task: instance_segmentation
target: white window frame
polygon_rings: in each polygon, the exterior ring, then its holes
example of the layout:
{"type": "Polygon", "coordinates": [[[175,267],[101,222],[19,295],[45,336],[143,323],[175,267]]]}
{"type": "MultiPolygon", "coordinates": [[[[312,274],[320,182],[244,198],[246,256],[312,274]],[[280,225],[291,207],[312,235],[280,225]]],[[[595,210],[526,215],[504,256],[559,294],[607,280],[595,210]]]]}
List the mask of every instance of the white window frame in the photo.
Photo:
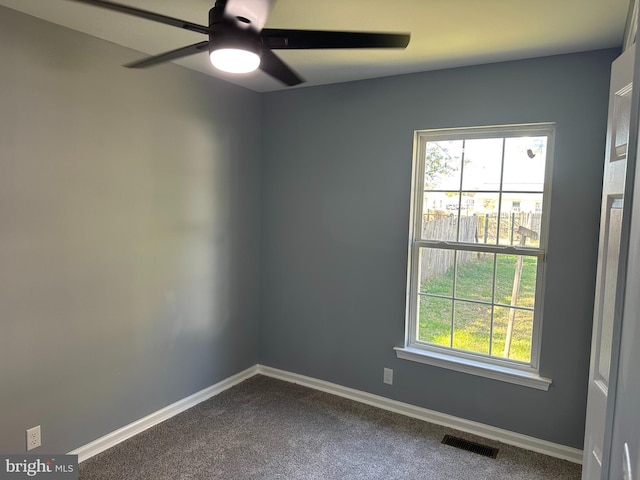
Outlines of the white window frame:
{"type": "MultiPolygon", "coordinates": [[[[537,123],[531,124],[420,130],[414,133],[411,203],[407,282],[407,297],[404,347],[394,347],[398,358],[409,360],[548,391],[551,379],[540,376],[539,370],[544,278],[548,235],[555,128],[555,123],[537,123]],[[527,136],[547,136],[547,145],[541,230],[539,238],[539,248],[504,245],[471,244],[462,242],[427,240],[417,238],[422,230],[422,219],[426,149],[427,142],[449,140],[526,137],[527,136]],[[418,325],[419,255],[420,249],[425,247],[501,254],[534,256],[538,257],[537,268],[533,328],[531,350],[531,359],[529,363],[424,343],[417,339],[418,325]]],[[[500,196],[503,191],[501,184],[500,196]]]]}

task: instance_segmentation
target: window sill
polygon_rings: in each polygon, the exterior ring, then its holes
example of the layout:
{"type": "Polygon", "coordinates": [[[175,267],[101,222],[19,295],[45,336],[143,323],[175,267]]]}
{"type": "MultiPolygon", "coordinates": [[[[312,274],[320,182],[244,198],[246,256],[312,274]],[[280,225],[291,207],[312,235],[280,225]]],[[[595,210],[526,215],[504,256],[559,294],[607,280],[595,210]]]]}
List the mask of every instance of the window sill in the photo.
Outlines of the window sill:
{"type": "Polygon", "coordinates": [[[522,370],[488,363],[479,361],[461,358],[451,355],[407,347],[394,347],[397,357],[403,359],[453,370],[528,387],[537,389],[547,391],[553,380],[543,377],[533,370],[522,370]]]}

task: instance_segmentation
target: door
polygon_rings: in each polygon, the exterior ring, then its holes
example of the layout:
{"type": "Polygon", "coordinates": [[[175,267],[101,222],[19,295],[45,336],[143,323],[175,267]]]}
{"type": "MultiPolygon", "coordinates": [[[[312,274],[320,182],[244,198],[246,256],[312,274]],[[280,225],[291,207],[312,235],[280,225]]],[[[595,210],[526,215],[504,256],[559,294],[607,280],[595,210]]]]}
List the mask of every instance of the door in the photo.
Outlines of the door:
{"type": "MultiPolygon", "coordinates": [[[[637,186],[634,190],[634,196],[631,217],[631,225],[628,258],[628,265],[633,266],[628,269],[625,284],[624,306],[622,319],[619,363],[615,394],[610,396],[615,402],[613,414],[610,456],[608,464],[609,479],[631,480],[640,478],[640,373],[638,368],[640,364],[640,298],[640,271],[637,267],[640,263],[640,190],[637,186]]],[[[640,170],[636,169],[635,186],[640,185],[640,170]]]]}
{"type": "MultiPolygon", "coordinates": [[[[630,219],[630,225],[627,255],[627,270],[625,279],[620,341],[616,382],[612,382],[612,393],[609,397],[609,408],[605,430],[605,440],[610,430],[610,454],[607,462],[603,463],[603,469],[607,469],[610,479],[640,480],[640,416],[639,412],[640,400],[640,326],[640,284],[640,231],[640,168],[638,168],[638,141],[640,134],[637,118],[640,118],[640,98],[636,89],[636,93],[632,107],[632,118],[629,145],[630,149],[627,172],[627,206],[630,219]]],[[[636,54],[634,83],[640,86],[640,63],[638,50],[636,54]]]]}
{"type": "Polygon", "coordinates": [[[583,467],[583,480],[601,480],[602,464],[608,454],[605,450],[605,423],[610,379],[615,379],[617,374],[616,354],[620,340],[619,330],[620,300],[622,296],[617,292],[625,286],[618,284],[619,267],[625,264],[620,262],[621,243],[623,236],[628,234],[628,226],[623,227],[623,212],[626,207],[624,193],[627,168],[627,150],[631,112],[631,97],[635,46],[627,49],[612,65],[602,201],[601,210],[600,237],[594,309],[590,372],[589,379],[583,467]],[[612,361],[612,352],[616,358],[612,361]]]}

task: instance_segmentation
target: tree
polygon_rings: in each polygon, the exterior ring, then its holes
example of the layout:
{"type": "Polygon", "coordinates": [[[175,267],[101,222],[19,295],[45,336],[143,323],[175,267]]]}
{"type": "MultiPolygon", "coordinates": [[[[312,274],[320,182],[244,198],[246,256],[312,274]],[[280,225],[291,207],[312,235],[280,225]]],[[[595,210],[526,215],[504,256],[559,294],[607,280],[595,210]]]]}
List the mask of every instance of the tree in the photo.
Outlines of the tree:
{"type": "Polygon", "coordinates": [[[457,162],[455,158],[449,153],[448,149],[439,142],[428,142],[427,146],[425,166],[425,187],[433,188],[438,184],[440,180],[449,176],[458,170],[457,162]]]}
{"type": "Polygon", "coordinates": [[[485,198],[483,201],[483,205],[486,210],[491,210],[489,211],[495,210],[496,206],[496,200],[494,199],[485,198]]]}

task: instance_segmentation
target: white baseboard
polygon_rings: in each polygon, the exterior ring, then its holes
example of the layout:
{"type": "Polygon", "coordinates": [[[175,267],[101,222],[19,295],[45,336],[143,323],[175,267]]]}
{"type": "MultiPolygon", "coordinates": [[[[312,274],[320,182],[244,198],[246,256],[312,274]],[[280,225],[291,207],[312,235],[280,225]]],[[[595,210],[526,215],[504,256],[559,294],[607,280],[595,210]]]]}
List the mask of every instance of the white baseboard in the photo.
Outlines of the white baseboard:
{"type": "Polygon", "coordinates": [[[577,449],[491,426],[430,410],[380,396],[309,377],[261,365],[257,365],[257,373],[325,392],[421,420],[487,438],[518,447],[580,464],[582,463],[582,450],[577,449]]]}
{"type": "Polygon", "coordinates": [[[68,454],[78,455],[79,462],[86,460],[212,397],[257,374],[264,375],[325,392],[414,418],[491,439],[522,448],[580,464],[582,463],[582,451],[580,450],[491,426],[445,414],[317,379],[261,365],[255,365],[247,369],[153,413],[72,451],[68,454]]]}
{"type": "Polygon", "coordinates": [[[93,441],[68,453],[78,456],[79,463],[118,444],[210,398],[257,374],[259,366],[255,365],[247,369],[172,404],[93,441]]]}

